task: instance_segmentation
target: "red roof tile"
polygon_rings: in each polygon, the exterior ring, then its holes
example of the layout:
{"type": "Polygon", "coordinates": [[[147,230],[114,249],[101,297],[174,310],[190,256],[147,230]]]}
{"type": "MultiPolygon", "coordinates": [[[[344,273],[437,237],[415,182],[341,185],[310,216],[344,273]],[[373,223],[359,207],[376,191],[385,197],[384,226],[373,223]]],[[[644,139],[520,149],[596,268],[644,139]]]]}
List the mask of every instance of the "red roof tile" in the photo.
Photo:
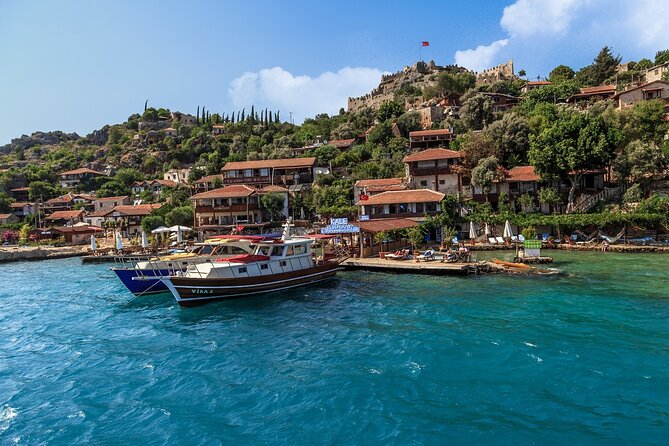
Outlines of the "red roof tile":
{"type": "Polygon", "coordinates": [[[332,140],[327,143],[328,145],[332,145],[338,148],[347,148],[351,146],[352,146],[355,141],[355,139],[344,139],[342,140],[332,140]]]}
{"type": "Polygon", "coordinates": [[[112,197],[103,197],[97,198],[94,200],[100,202],[105,201],[120,201],[124,200],[128,198],[128,196],[116,196],[112,197]]]}
{"type": "Polygon", "coordinates": [[[540,181],[540,176],[536,174],[535,170],[533,166],[518,166],[508,170],[506,173],[506,177],[505,181],[510,182],[523,182],[540,181]]]}
{"type": "Polygon", "coordinates": [[[443,200],[445,194],[427,189],[419,189],[415,190],[389,191],[370,196],[367,200],[359,201],[356,205],[373,205],[390,204],[411,203],[434,202],[439,202],[443,200]]]}
{"type": "Polygon", "coordinates": [[[383,179],[370,179],[358,180],[355,184],[355,186],[360,187],[379,186],[383,186],[398,185],[402,184],[407,180],[404,178],[387,178],[383,179]]]}
{"type": "Polygon", "coordinates": [[[77,218],[81,218],[85,212],[82,210],[64,210],[62,211],[56,211],[51,214],[44,219],[47,220],[62,220],[60,219],[67,220],[77,218]]]}
{"type": "Polygon", "coordinates": [[[453,133],[448,129],[437,129],[435,130],[431,130],[413,131],[409,133],[410,139],[411,137],[434,136],[439,136],[450,135],[453,133]]]}
{"type": "Polygon", "coordinates": [[[288,189],[281,186],[275,185],[270,185],[263,187],[260,192],[269,192],[286,193],[290,191],[288,189]]]}
{"type": "Polygon", "coordinates": [[[525,84],[526,85],[537,85],[535,86],[544,85],[551,85],[552,83],[548,81],[530,81],[525,84]]]}
{"type": "Polygon", "coordinates": [[[419,223],[410,219],[401,218],[399,219],[382,219],[366,221],[351,222],[351,225],[359,227],[362,231],[370,233],[376,233],[384,231],[389,231],[411,227],[419,225],[419,223]]]}
{"type": "Polygon", "coordinates": [[[12,203],[9,205],[13,208],[22,208],[25,206],[33,206],[34,204],[35,203],[23,202],[14,202],[16,203],[12,203]]]}
{"type": "Polygon", "coordinates": [[[223,198],[246,197],[251,195],[256,192],[256,189],[250,187],[245,185],[231,185],[209,191],[196,194],[191,197],[191,200],[204,199],[223,198]]]}
{"type": "Polygon", "coordinates": [[[116,206],[112,209],[106,212],[105,215],[108,215],[112,213],[116,212],[122,215],[129,216],[145,216],[150,214],[154,210],[160,208],[163,204],[141,204],[137,205],[122,205],[116,206]]]}
{"type": "Polygon", "coordinates": [[[217,179],[223,180],[224,176],[221,174],[214,174],[216,175],[211,175],[205,176],[195,181],[196,184],[201,184],[210,183],[217,179]]]}
{"type": "Polygon", "coordinates": [[[447,149],[439,148],[434,148],[425,150],[408,155],[404,158],[404,162],[410,162],[425,161],[445,159],[449,159],[462,158],[462,153],[460,152],[447,149]]]}
{"type": "Polygon", "coordinates": [[[313,167],[316,162],[316,157],[306,157],[304,158],[274,159],[270,160],[261,160],[237,162],[230,162],[225,165],[222,170],[225,171],[250,169],[271,168],[300,168],[313,167]]]}
{"type": "Polygon", "coordinates": [[[9,218],[13,216],[13,214],[0,214],[0,220],[8,219],[9,218]]]}
{"type": "Polygon", "coordinates": [[[88,173],[103,176],[105,176],[105,174],[88,168],[80,168],[72,170],[63,172],[59,174],[61,176],[66,175],[70,175],[83,174],[88,173]]]}

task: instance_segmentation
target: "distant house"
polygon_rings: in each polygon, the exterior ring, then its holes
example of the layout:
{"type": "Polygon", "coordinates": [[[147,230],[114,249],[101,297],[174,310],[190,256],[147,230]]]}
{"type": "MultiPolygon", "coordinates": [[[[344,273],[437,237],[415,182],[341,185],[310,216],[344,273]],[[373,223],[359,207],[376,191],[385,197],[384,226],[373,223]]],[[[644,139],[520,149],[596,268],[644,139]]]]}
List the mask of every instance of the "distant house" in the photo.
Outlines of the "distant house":
{"type": "Polygon", "coordinates": [[[217,174],[215,175],[211,175],[205,176],[197,180],[193,184],[193,189],[197,192],[202,192],[211,190],[215,188],[213,183],[219,182],[222,186],[224,175],[222,174],[217,174]]]}
{"type": "Polygon", "coordinates": [[[355,138],[350,138],[352,139],[331,140],[326,143],[329,145],[331,145],[337,148],[341,151],[346,151],[352,148],[355,144],[355,138]]]}
{"type": "Polygon", "coordinates": [[[44,220],[50,224],[55,225],[72,226],[83,221],[84,214],[84,210],[80,209],[81,210],[66,210],[56,211],[44,218],[44,220]]]}
{"type": "Polygon", "coordinates": [[[280,195],[283,199],[283,203],[282,214],[285,219],[289,218],[290,214],[289,202],[290,196],[290,192],[288,189],[281,186],[273,185],[268,185],[259,190],[260,197],[262,198],[262,196],[271,193],[280,195]]]}
{"type": "Polygon", "coordinates": [[[215,227],[230,227],[245,223],[259,223],[263,220],[259,199],[260,195],[258,189],[244,185],[230,185],[224,187],[196,194],[191,197],[195,207],[195,228],[207,227],[211,229],[215,227]]]}
{"type": "Polygon", "coordinates": [[[614,97],[618,102],[618,108],[622,109],[633,106],[637,103],[648,100],[658,99],[664,101],[666,107],[669,102],[669,82],[658,80],[627,90],[623,92],[617,93],[614,97]]]}
{"type": "Polygon", "coordinates": [[[60,173],[59,176],[60,180],[59,180],[61,187],[73,187],[79,184],[83,181],[96,177],[100,177],[107,176],[103,173],[91,169],[85,168],[80,168],[60,173]]]}
{"type": "Polygon", "coordinates": [[[78,204],[81,207],[93,207],[94,198],[90,195],[86,194],[75,194],[69,193],[64,195],[47,200],[43,203],[42,208],[46,213],[58,210],[69,210],[78,204]]]}
{"type": "Polygon", "coordinates": [[[526,93],[532,90],[545,87],[551,85],[552,85],[552,83],[548,81],[530,81],[525,84],[521,89],[521,93],[526,93]]]}
{"type": "Polygon", "coordinates": [[[234,162],[229,162],[223,168],[224,182],[227,185],[238,184],[251,184],[261,186],[272,184],[281,185],[311,184],[317,172],[316,161],[316,157],[306,157],[304,158],[296,158],[265,160],[234,162]]]}
{"type": "Polygon", "coordinates": [[[603,100],[611,98],[615,96],[616,92],[616,85],[601,85],[603,86],[589,87],[585,87],[580,89],[579,93],[574,94],[565,100],[568,103],[575,103],[594,100],[603,100]]]}
{"type": "Polygon", "coordinates": [[[414,131],[409,133],[410,150],[418,149],[439,148],[444,148],[449,146],[451,141],[454,139],[454,133],[449,129],[439,129],[435,130],[414,131]]]}
{"type": "Polygon", "coordinates": [[[21,201],[24,202],[29,200],[29,197],[30,187],[21,187],[17,188],[14,188],[9,190],[9,196],[17,201],[21,201]]]}
{"type": "Polygon", "coordinates": [[[669,71],[669,62],[659,65],[654,66],[646,70],[646,74],[645,79],[647,83],[650,83],[659,80],[661,80],[664,74],[669,71]]]}
{"type": "Polygon", "coordinates": [[[417,190],[391,191],[381,193],[377,195],[370,196],[365,200],[361,200],[355,203],[359,208],[359,215],[368,215],[371,219],[388,218],[422,217],[425,215],[435,215],[441,211],[441,202],[445,195],[436,191],[425,189],[419,189],[417,190]]]}
{"type": "Polygon", "coordinates": [[[192,125],[196,124],[196,117],[192,115],[176,111],[171,113],[171,119],[181,124],[188,125],[192,125]]]}
{"type": "Polygon", "coordinates": [[[171,127],[169,127],[163,130],[166,136],[177,137],[178,133],[176,129],[171,127]]]}
{"type": "Polygon", "coordinates": [[[227,128],[223,125],[213,125],[212,128],[212,133],[214,136],[224,134],[225,132],[225,128],[227,128]]]}
{"type": "Polygon", "coordinates": [[[19,218],[24,218],[30,215],[35,215],[35,204],[28,202],[15,202],[11,204],[12,212],[15,215],[19,218]]]}
{"type": "Polygon", "coordinates": [[[181,169],[171,169],[164,173],[163,178],[164,180],[168,180],[180,184],[188,184],[188,179],[190,175],[191,168],[183,168],[181,169]]]}
{"type": "Polygon", "coordinates": [[[449,193],[454,194],[459,192],[462,186],[466,185],[460,175],[457,167],[460,163],[463,156],[461,152],[446,149],[436,148],[416,152],[406,156],[404,160],[407,178],[409,178],[409,187],[413,189],[425,188],[444,193],[449,193]]]}
{"type": "Polygon", "coordinates": [[[493,92],[482,92],[480,93],[490,99],[493,105],[493,113],[501,113],[518,104],[520,100],[518,97],[506,94],[493,92]]]}
{"type": "Polygon", "coordinates": [[[366,179],[357,181],[354,185],[354,201],[357,202],[366,200],[365,196],[367,197],[384,192],[391,191],[404,190],[408,189],[408,178],[388,178],[386,179],[366,179]]]}
{"type": "Polygon", "coordinates": [[[130,205],[130,196],[113,196],[115,197],[110,197],[96,198],[93,203],[94,207],[94,212],[107,211],[112,209],[117,206],[122,205],[130,205]]]}
{"type": "Polygon", "coordinates": [[[122,235],[126,237],[138,236],[141,232],[141,221],[150,214],[153,210],[158,209],[163,205],[159,204],[140,204],[138,205],[119,205],[110,210],[106,211],[102,217],[103,223],[109,221],[113,221],[121,230],[122,235]]]}
{"type": "Polygon", "coordinates": [[[176,182],[169,180],[164,180],[157,179],[153,180],[150,180],[135,182],[131,185],[131,190],[133,194],[138,195],[148,190],[154,195],[160,195],[164,188],[174,188],[178,186],[176,182]]]}
{"type": "Polygon", "coordinates": [[[18,222],[19,218],[15,215],[11,213],[4,213],[0,214],[0,225],[4,225],[18,222]]]}

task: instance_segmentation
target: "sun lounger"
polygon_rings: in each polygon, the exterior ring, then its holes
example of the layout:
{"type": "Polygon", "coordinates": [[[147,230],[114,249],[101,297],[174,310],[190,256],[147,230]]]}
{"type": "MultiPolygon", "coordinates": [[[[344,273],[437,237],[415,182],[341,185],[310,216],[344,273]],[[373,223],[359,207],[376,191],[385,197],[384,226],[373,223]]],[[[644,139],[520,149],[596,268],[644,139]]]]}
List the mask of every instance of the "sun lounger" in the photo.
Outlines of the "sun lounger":
{"type": "Polygon", "coordinates": [[[430,250],[426,251],[423,254],[416,256],[416,260],[421,261],[435,260],[434,259],[434,251],[430,250]]]}
{"type": "Polygon", "coordinates": [[[499,237],[495,237],[495,238],[497,242],[497,244],[505,244],[505,241],[503,237],[497,236],[499,237]]]}
{"type": "Polygon", "coordinates": [[[489,237],[488,240],[490,244],[497,244],[497,240],[493,237],[489,237]]]}
{"type": "Polygon", "coordinates": [[[519,241],[518,236],[512,236],[511,238],[511,242],[517,242],[519,241]]]}

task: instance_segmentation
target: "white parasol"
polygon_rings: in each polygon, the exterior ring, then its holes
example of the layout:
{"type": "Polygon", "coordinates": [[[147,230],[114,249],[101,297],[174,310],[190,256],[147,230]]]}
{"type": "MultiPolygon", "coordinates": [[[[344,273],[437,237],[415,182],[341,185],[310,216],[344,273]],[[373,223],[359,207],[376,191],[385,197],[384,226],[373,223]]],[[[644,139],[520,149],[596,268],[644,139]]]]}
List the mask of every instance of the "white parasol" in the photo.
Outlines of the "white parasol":
{"type": "Polygon", "coordinates": [[[117,233],[116,236],[116,248],[119,252],[120,251],[123,249],[123,245],[122,238],[120,233],[117,233]]]}
{"type": "Polygon", "coordinates": [[[149,245],[146,233],[143,230],[141,233],[141,244],[142,248],[146,249],[149,245]]]}
{"type": "Polygon", "coordinates": [[[506,220],[505,222],[503,236],[505,238],[512,238],[513,236],[513,232],[509,220],[506,220]]]}
{"type": "Polygon", "coordinates": [[[91,235],[90,242],[91,250],[95,253],[96,249],[97,251],[97,246],[96,239],[94,235],[91,235]]]}
{"type": "Polygon", "coordinates": [[[167,233],[172,232],[171,229],[163,226],[161,226],[151,231],[151,233],[155,234],[162,233],[167,233]]]}
{"type": "Polygon", "coordinates": [[[490,228],[487,222],[485,224],[485,228],[484,232],[486,236],[492,235],[491,234],[490,228]]]}
{"type": "Polygon", "coordinates": [[[473,221],[470,221],[469,233],[469,237],[470,239],[474,239],[477,237],[476,233],[476,229],[474,224],[473,221]]]}

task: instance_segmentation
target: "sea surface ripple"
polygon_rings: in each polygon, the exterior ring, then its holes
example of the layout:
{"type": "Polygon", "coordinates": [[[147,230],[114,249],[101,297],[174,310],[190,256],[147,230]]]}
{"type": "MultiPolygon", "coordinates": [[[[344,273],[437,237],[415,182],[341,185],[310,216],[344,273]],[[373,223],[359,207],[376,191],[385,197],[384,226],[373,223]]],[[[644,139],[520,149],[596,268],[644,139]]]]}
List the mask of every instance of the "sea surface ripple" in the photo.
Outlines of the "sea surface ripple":
{"type": "Polygon", "coordinates": [[[132,299],[105,265],[82,266],[79,259],[0,264],[0,444],[53,445],[88,444],[400,444],[667,444],[669,437],[669,256],[557,253],[555,266],[566,273],[559,277],[530,278],[499,276],[461,278],[345,272],[330,284],[183,310],[167,295],[132,299]]]}

